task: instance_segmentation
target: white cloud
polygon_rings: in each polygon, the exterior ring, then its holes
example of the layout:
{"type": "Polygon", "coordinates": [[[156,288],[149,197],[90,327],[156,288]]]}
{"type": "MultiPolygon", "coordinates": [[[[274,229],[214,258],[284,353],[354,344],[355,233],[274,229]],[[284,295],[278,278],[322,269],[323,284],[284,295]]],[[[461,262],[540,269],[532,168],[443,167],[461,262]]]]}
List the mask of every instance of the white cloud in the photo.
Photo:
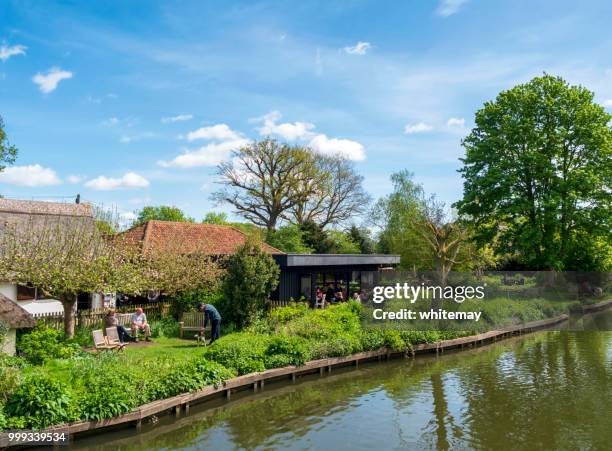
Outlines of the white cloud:
{"type": "Polygon", "coordinates": [[[0,183],[4,183],[13,185],[29,187],[41,187],[61,184],[61,181],[53,169],[43,167],[37,163],[33,165],[7,167],[0,173],[0,183]]]}
{"type": "Polygon", "coordinates": [[[465,125],[465,119],[463,118],[456,118],[450,117],[447,122],[447,126],[452,127],[458,127],[463,128],[465,125]]]}
{"type": "Polygon", "coordinates": [[[162,123],[171,123],[187,121],[192,119],[194,115],[190,114],[179,114],[179,115],[168,117],[163,117],[161,120],[162,123]]]}
{"type": "Polygon", "coordinates": [[[318,134],[309,142],[309,147],[318,152],[327,155],[341,154],[348,158],[348,159],[358,161],[365,160],[366,157],[363,145],[355,141],[345,139],[329,138],[324,134],[318,134]]]}
{"type": "Polygon", "coordinates": [[[120,122],[119,118],[115,117],[112,117],[108,119],[103,121],[102,124],[103,125],[108,126],[112,126],[116,125],[120,122]]]}
{"type": "Polygon", "coordinates": [[[77,175],[69,175],[66,180],[70,183],[73,184],[77,184],[84,180],[85,179],[81,176],[77,175]]]}
{"type": "Polygon", "coordinates": [[[354,46],[350,46],[344,47],[344,51],[348,54],[355,55],[364,55],[366,54],[368,50],[372,48],[371,44],[368,42],[364,42],[360,41],[354,46]]]}
{"type": "Polygon", "coordinates": [[[49,69],[46,73],[37,73],[32,79],[33,82],[38,85],[40,90],[44,93],[49,93],[55,90],[60,82],[63,80],[72,78],[73,75],[72,72],[66,71],[56,67],[49,69]]]}
{"type": "Polygon", "coordinates": [[[457,13],[461,8],[469,0],[441,0],[436,10],[436,14],[443,17],[448,17],[457,13]]]}
{"type": "Polygon", "coordinates": [[[124,144],[130,143],[132,140],[132,138],[128,136],[122,136],[119,141],[124,144]]]}
{"type": "Polygon", "coordinates": [[[18,45],[10,46],[2,45],[0,48],[0,60],[7,61],[10,57],[18,55],[25,55],[27,47],[22,45],[18,45]]]}
{"type": "Polygon", "coordinates": [[[128,172],[119,178],[115,178],[103,176],[100,176],[85,183],[86,187],[99,191],[106,191],[122,189],[144,188],[149,186],[149,181],[139,174],[132,172],[128,172]]]}
{"type": "Polygon", "coordinates": [[[215,166],[227,159],[232,151],[248,144],[248,140],[242,138],[238,139],[230,140],[217,143],[211,143],[194,150],[189,150],[169,161],[158,161],[158,165],[165,167],[171,167],[188,168],[204,166],[215,166]]]}
{"type": "Polygon", "coordinates": [[[224,124],[217,124],[215,125],[201,128],[197,130],[187,133],[187,141],[193,141],[198,139],[219,140],[221,141],[226,140],[237,140],[241,139],[241,134],[232,130],[228,125],[224,124]]]}
{"type": "Polygon", "coordinates": [[[612,107],[612,99],[607,99],[603,101],[603,106],[608,107],[612,107]]]}
{"type": "Polygon", "coordinates": [[[297,139],[306,138],[312,135],[312,131],[315,127],[314,123],[304,122],[285,123],[277,124],[277,122],[283,116],[277,111],[273,111],[254,121],[263,121],[263,126],[258,129],[260,135],[276,135],[281,137],[286,140],[293,141],[297,139]]]}
{"type": "Polygon", "coordinates": [[[418,122],[420,123],[412,124],[407,124],[404,128],[404,133],[409,134],[420,133],[424,133],[432,131],[434,128],[430,125],[423,122],[418,122]]]}

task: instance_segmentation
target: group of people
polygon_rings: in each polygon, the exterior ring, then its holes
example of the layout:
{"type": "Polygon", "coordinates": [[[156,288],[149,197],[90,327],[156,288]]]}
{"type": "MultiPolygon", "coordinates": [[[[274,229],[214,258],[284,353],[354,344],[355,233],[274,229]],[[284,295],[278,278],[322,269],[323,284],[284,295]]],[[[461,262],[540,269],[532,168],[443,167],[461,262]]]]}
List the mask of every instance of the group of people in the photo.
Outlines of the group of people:
{"type": "Polygon", "coordinates": [[[138,333],[143,332],[146,341],[151,341],[151,329],[146,316],[142,308],[137,308],[131,317],[131,333],[122,325],[119,322],[114,309],[110,309],[107,314],[105,320],[105,327],[116,327],[118,332],[119,339],[121,343],[138,341],[138,333]]]}
{"type": "MultiPolygon", "coordinates": [[[[344,290],[340,287],[334,288],[331,283],[327,285],[326,289],[319,287],[316,288],[315,296],[315,300],[317,305],[324,305],[325,303],[329,303],[334,304],[345,301],[344,290]]],[[[365,300],[365,293],[360,290],[353,292],[351,299],[356,301],[361,302],[365,300]]]]}
{"type": "MultiPolygon", "coordinates": [[[[119,339],[121,343],[130,342],[137,342],[139,332],[143,333],[146,341],[151,341],[151,329],[146,316],[142,308],[137,308],[131,317],[131,333],[119,322],[114,309],[110,309],[107,314],[105,320],[105,327],[116,327],[118,332],[119,339]]],[[[211,304],[201,303],[199,306],[199,310],[204,313],[204,320],[200,334],[203,336],[204,331],[208,324],[211,323],[211,337],[210,344],[220,337],[220,330],[221,316],[215,307],[211,304]]]]}

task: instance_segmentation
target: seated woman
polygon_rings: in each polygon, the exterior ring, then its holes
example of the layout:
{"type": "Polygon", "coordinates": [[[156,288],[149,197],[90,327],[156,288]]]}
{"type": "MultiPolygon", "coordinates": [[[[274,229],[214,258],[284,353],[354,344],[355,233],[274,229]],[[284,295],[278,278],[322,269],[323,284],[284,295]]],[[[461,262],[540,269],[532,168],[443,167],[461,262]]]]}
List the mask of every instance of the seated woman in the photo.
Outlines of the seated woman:
{"type": "Polygon", "coordinates": [[[105,318],[105,327],[117,327],[120,342],[123,343],[127,341],[134,341],[134,338],[127,330],[123,325],[118,324],[118,319],[114,309],[110,309],[107,314],[105,318]]]}
{"type": "Polygon", "coordinates": [[[343,292],[342,290],[338,289],[335,294],[335,302],[342,302],[344,301],[344,297],[343,292]]]}

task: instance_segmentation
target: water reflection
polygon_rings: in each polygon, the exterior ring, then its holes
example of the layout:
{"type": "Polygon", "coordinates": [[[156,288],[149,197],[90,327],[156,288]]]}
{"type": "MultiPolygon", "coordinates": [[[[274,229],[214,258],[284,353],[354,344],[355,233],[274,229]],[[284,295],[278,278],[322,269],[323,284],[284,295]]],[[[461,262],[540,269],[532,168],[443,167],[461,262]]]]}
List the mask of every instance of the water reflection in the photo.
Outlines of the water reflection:
{"type": "MultiPolygon", "coordinates": [[[[611,398],[612,364],[612,332],[563,331],[538,333],[465,352],[364,366],[357,370],[338,372],[326,378],[313,377],[294,385],[270,386],[258,395],[241,397],[229,403],[219,401],[216,407],[176,420],[166,418],[137,435],[132,429],[78,440],[71,448],[92,450],[233,449],[434,449],[438,450],[459,449],[608,449],[612,441],[611,398]]],[[[610,321],[611,312],[605,312],[588,321],[610,321]]]]}

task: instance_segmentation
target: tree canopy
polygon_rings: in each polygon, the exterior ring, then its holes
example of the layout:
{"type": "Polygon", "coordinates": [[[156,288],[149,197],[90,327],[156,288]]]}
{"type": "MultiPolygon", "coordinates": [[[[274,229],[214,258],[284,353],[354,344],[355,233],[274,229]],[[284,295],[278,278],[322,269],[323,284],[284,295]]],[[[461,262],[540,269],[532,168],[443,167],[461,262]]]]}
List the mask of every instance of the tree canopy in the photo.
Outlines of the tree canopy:
{"type": "Polygon", "coordinates": [[[287,145],[271,139],[256,141],[234,152],[229,160],[219,165],[218,172],[223,188],[212,196],[214,200],[231,204],[237,213],[254,224],[273,231],[284,222],[301,225],[311,221],[324,228],[330,225],[337,225],[364,212],[370,202],[370,198],[363,188],[363,177],[356,172],[353,163],[342,156],[325,156],[306,148],[287,145]]]}
{"type": "Polygon", "coordinates": [[[463,198],[455,204],[461,216],[474,230],[474,236],[479,244],[495,243],[495,253],[509,256],[519,266],[534,269],[570,269],[599,270],[609,266],[612,242],[611,238],[610,181],[612,177],[612,130],[609,124],[612,116],[593,100],[593,93],[581,86],[571,86],[561,78],[545,75],[500,93],[494,101],[488,102],[475,115],[475,127],[462,143],[465,149],[464,165],[460,172],[464,180],[463,198]]]}
{"type": "Polygon", "coordinates": [[[233,152],[231,158],[217,166],[223,189],[213,194],[213,199],[219,202],[226,202],[233,206],[237,213],[254,224],[270,230],[275,229],[278,223],[286,213],[313,194],[318,182],[318,174],[315,160],[311,151],[303,148],[279,143],[271,138],[257,142],[253,142],[233,152]]]}
{"type": "Polygon", "coordinates": [[[186,222],[194,222],[194,219],[189,217],[180,209],[178,207],[162,205],[160,206],[146,206],[141,210],[139,211],[136,219],[133,225],[139,225],[151,220],[186,222]]]}
{"type": "Polygon", "coordinates": [[[0,172],[4,170],[6,166],[14,163],[16,159],[18,151],[15,146],[10,144],[7,135],[5,131],[5,125],[3,120],[0,115],[0,172]]]}

